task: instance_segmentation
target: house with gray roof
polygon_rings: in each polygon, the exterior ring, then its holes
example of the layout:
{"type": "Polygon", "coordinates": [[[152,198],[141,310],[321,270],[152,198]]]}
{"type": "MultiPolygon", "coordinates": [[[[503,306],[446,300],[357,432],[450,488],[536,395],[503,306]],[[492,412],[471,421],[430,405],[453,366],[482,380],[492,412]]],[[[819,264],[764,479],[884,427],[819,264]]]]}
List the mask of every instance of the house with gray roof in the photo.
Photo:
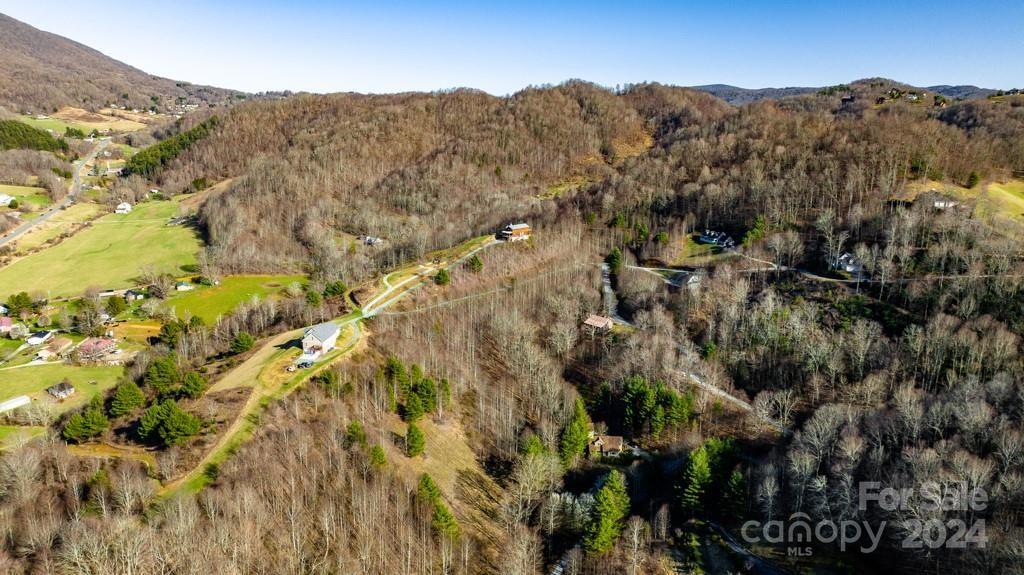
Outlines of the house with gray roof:
{"type": "Polygon", "coordinates": [[[335,348],[340,331],[338,325],[333,322],[325,322],[308,328],[304,333],[302,340],[303,354],[298,362],[311,361],[335,348]]]}

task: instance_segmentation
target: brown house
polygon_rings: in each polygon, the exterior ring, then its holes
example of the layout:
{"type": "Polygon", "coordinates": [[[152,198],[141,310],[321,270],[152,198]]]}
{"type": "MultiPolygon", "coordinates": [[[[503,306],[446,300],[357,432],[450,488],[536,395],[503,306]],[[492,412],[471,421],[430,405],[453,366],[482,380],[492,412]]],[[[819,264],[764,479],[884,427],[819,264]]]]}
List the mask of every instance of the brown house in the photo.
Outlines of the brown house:
{"type": "Polygon", "coordinates": [[[605,457],[616,457],[622,454],[625,448],[625,443],[622,436],[606,435],[595,435],[592,439],[589,445],[589,454],[592,459],[598,456],[605,457]]]}
{"type": "Polygon", "coordinates": [[[583,330],[592,335],[604,334],[610,332],[614,325],[614,321],[610,318],[604,316],[594,315],[590,315],[583,323],[583,330]]]}

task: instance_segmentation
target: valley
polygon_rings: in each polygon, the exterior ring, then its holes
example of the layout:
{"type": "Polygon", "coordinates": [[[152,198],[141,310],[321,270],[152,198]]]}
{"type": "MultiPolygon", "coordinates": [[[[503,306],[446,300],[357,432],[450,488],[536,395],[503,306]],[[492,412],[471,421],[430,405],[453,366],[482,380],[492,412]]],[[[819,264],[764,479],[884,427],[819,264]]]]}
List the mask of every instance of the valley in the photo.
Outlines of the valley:
{"type": "MultiPolygon", "coordinates": [[[[965,84],[919,86],[877,76],[817,87],[760,88],[644,82],[604,86],[579,79],[503,92],[470,89],[248,93],[162,78],[0,13],[0,529],[0,572],[16,575],[146,573],[492,575],[1017,573],[1024,560],[1019,514],[1024,488],[1024,93],[965,84]],[[911,494],[967,489],[978,506],[933,506],[911,494]],[[896,507],[884,497],[906,494],[896,507]]],[[[172,61],[221,69],[249,40],[192,63],[192,44],[180,45],[172,61]]],[[[308,12],[296,5],[273,24],[283,30],[308,12]]],[[[197,26],[190,42],[215,42],[197,26]]],[[[165,27],[190,16],[176,8],[165,27]]]]}

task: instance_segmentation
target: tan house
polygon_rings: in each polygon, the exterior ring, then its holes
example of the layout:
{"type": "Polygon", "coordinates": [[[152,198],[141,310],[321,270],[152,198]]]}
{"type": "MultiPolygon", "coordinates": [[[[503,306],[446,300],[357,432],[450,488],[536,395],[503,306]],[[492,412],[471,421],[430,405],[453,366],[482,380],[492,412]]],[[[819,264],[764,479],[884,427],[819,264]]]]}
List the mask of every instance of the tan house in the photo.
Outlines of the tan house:
{"type": "Polygon", "coordinates": [[[582,323],[585,330],[593,334],[606,333],[610,331],[614,325],[614,321],[610,318],[603,316],[595,315],[591,315],[582,323]]]}
{"type": "Polygon", "coordinates": [[[595,435],[591,440],[589,447],[589,455],[592,459],[598,456],[605,457],[616,457],[622,454],[625,448],[625,443],[622,436],[606,435],[595,435]]]}

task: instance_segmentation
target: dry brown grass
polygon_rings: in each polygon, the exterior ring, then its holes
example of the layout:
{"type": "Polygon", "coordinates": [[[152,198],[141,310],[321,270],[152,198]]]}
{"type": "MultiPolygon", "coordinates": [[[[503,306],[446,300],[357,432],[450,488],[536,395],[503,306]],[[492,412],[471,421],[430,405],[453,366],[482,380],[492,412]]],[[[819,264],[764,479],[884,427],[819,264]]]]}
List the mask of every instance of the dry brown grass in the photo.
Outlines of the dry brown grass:
{"type": "Polygon", "coordinates": [[[84,125],[89,128],[99,130],[109,130],[119,132],[126,132],[137,131],[145,128],[146,124],[139,121],[116,117],[111,115],[87,111],[83,109],[66,106],[51,116],[55,118],[84,125]]]}

